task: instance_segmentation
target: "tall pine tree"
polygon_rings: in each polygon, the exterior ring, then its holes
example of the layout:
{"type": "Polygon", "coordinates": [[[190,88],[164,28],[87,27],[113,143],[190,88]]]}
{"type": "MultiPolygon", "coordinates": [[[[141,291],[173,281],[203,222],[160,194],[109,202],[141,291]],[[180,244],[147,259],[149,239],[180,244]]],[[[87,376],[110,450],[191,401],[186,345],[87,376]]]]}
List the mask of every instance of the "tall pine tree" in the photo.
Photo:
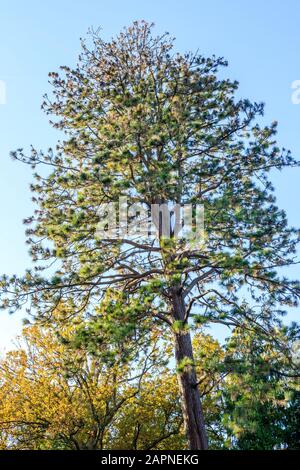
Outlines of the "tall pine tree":
{"type": "MultiPolygon", "coordinates": [[[[93,33],[91,46],[85,42],[76,69],[62,67],[61,73],[50,74],[54,92],[54,98],[46,98],[43,107],[53,118],[52,124],[64,133],[64,140],[45,153],[33,149],[29,158],[19,149],[12,156],[33,165],[44,164],[52,170],[48,176],[37,175],[32,188],[37,206],[35,214],[26,221],[30,225],[27,231],[32,257],[37,266],[22,278],[2,279],[3,307],[19,308],[30,299],[37,318],[51,319],[51,312],[60,305],[68,305],[75,312],[94,312],[94,333],[101,328],[110,333],[113,340],[136,335],[158,324],[172,331],[184,422],[191,449],[206,449],[208,445],[193,355],[190,328],[196,324],[221,323],[230,326],[242,326],[246,320],[258,335],[262,332],[272,337],[277,319],[287,305],[295,305],[299,295],[299,284],[280,277],[279,268],[294,263],[298,231],[288,228],[285,214],[277,208],[268,172],[296,164],[289,152],[280,150],[275,144],[276,122],[267,127],[258,125],[264,106],[235,98],[238,83],[217,77],[218,69],[227,63],[221,58],[205,58],[195,53],[180,54],[173,51],[173,40],[167,35],[152,37],[152,25],[137,21],[113,40],[105,41],[93,33]],[[141,204],[148,212],[153,204],[203,204],[205,213],[205,241],[199,245],[190,243],[189,238],[175,236],[174,223],[170,219],[169,236],[159,230],[157,237],[125,236],[117,239],[108,232],[106,237],[97,236],[100,205],[118,201],[119,196],[126,197],[129,204],[141,204]],[[50,264],[53,275],[47,275],[45,271],[50,264]]],[[[131,212],[129,221],[138,223],[131,212]]]]}

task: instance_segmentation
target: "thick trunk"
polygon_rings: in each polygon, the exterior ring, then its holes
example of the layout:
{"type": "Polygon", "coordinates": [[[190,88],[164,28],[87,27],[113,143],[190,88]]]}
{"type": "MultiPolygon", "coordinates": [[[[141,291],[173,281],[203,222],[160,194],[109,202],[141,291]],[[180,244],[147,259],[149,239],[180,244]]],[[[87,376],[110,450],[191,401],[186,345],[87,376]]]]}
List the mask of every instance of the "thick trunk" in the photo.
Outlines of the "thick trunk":
{"type": "MultiPolygon", "coordinates": [[[[185,427],[189,443],[190,450],[207,450],[208,444],[199,391],[197,385],[197,380],[195,368],[193,364],[193,352],[190,332],[183,333],[174,333],[175,353],[175,357],[178,370],[177,374],[181,399],[181,403],[185,427]],[[183,368],[179,367],[186,362],[190,363],[183,368]]],[[[183,320],[185,313],[185,305],[182,296],[176,294],[173,298],[173,311],[175,320],[183,320]]]]}

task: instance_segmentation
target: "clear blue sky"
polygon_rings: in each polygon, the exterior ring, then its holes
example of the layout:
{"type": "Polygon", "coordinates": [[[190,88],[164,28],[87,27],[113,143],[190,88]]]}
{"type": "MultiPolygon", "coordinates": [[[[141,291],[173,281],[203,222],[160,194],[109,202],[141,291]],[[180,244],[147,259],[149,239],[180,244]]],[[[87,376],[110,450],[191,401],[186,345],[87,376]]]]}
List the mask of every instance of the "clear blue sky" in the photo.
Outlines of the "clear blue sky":
{"type": "MultiPolygon", "coordinates": [[[[43,94],[48,90],[47,73],[57,69],[59,65],[74,65],[79,51],[79,38],[85,35],[90,26],[102,27],[104,37],[108,38],[137,18],[154,21],[159,32],[168,31],[177,38],[177,48],[181,51],[198,48],[202,54],[223,56],[230,62],[226,74],[240,82],[240,95],[266,104],[265,121],[279,120],[279,143],[293,151],[294,155],[300,158],[300,105],[293,104],[291,98],[291,83],[295,80],[300,80],[300,0],[188,0],[184,1],[156,0],[145,2],[134,0],[25,0],[2,0],[0,12],[0,80],[6,84],[6,104],[0,104],[0,210],[1,220],[0,243],[0,273],[22,273],[29,263],[22,220],[32,212],[29,189],[30,169],[9,159],[9,151],[21,147],[28,149],[31,143],[38,148],[46,148],[55,142],[57,135],[51,128],[40,109],[43,94]]],[[[279,205],[287,211],[291,225],[300,226],[300,169],[292,169],[274,176],[279,205]]],[[[11,339],[20,328],[20,315],[9,316],[0,311],[0,350],[9,345],[11,339]]],[[[298,269],[294,268],[291,274],[296,278],[298,269]]],[[[288,316],[296,319],[296,311],[288,316]]]]}

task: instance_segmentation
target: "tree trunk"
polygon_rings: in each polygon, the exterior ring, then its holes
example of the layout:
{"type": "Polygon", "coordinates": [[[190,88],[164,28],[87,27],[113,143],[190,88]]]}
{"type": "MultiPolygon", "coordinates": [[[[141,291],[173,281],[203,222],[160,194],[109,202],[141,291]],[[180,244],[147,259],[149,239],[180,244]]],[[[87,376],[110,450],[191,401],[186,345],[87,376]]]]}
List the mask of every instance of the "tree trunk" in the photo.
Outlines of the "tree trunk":
{"type": "MultiPolygon", "coordinates": [[[[178,380],[181,399],[181,403],[184,422],[190,449],[193,450],[207,450],[208,444],[204,420],[199,391],[197,385],[197,380],[194,362],[191,336],[189,332],[174,333],[175,353],[176,364],[178,368],[177,376],[178,380]],[[181,370],[182,361],[189,361],[190,364],[185,367],[181,370]]],[[[185,314],[185,306],[184,301],[181,295],[175,294],[173,298],[173,312],[175,320],[183,321],[185,314]]]]}

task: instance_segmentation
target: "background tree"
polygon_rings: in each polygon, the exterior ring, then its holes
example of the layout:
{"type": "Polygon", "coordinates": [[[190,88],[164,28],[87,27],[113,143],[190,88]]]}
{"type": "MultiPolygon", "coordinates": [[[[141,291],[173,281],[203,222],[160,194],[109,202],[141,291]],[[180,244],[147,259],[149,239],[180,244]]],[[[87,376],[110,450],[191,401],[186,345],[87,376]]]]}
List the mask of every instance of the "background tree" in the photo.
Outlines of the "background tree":
{"type": "Polygon", "coordinates": [[[228,372],[223,389],[224,409],[223,408],[224,425],[232,439],[232,447],[245,450],[254,449],[258,450],[283,449],[296,449],[300,447],[299,420],[299,388],[300,382],[299,357],[294,357],[292,345],[299,341],[299,327],[293,325],[289,328],[284,327],[277,331],[275,344],[267,338],[257,337],[251,330],[236,328],[226,346],[224,365],[228,372]]]}
{"type": "Polygon", "coordinates": [[[53,125],[64,132],[65,139],[47,153],[34,150],[28,158],[21,149],[12,155],[34,166],[43,163],[52,169],[48,176],[36,175],[36,182],[32,186],[37,204],[36,214],[25,221],[33,225],[27,231],[33,260],[37,262],[36,272],[29,270],[23,279],[3,277],[4,306],[19,307],[30,298],[37,317],[51,318],[51,312],[61,303],[73,302],[77,311],[88,312],[98,307],[98,318],[92,320],[93,335],[104,326],[119,338],[139,334],[139,328],[151,328],[159,324],[173,332],[175,356],[184,421],[191,449],[207,449],[207,441],[189,326],[195,320],[198,324],[221,323],[231,326],[242,326],[246,320],[258,335],[262,332],[273,336],[277,320],[286,305],[296,305],[299,294],[299,284],[280,277],[279,268],[294,263],[298,232],[288,228],[285,214],[277,208],[268,174],[270,170],[296,164],[288,152],[280,150],[275,143],[276,123],[260,128],[257,118],[263,115],[263,106],[234,98],[238,83],[216,77],[218,69],[227,64],[223,59],[203,57],[193,53],[181,54],[173,52],[173,40],[166,35],[153,37],[148,23],[135,23],[111,41],[105,41],[96,34],[92,34],[92,45],[85,43],[76,69],[62,67],[62,75],[50,73],[54,90],[54,99],[46,98],[43,106],[47,113],[54,116],[53,125]],[[98,209],[101,204],[117,201],[120,195],[128,199],[129,204],[140,203],[150,212],[151,204],[204,204],[206,238],[203,246],[191,246],[189,239],[175,237],[174,224],[170,223],[170,237],[164,238],[159,230],[158,237],[144,239],[140,236],[117,239],[109,235],[97,240],[98,209]],[[40,272],[50,264],[56,271],[52,278],[40,272]]]}
{"type": "MultiPolygon", "coordinates": [[[[187,442],[183,429],[183,420],[178,397],[178,387],[176,375],[168,366],[171,351],[165,343],[165,360],[161,361],[158,356],[157,341],[152,337],[152,347],[133,362],[115,361],[108,366],[107,356],[89,352],[83,348],[74,347],[72,340],[74,325],[63,328],[59,335],[51,328],[34,325],[24,328],[16,350],[7,353],[0,363],[0,448],[5,449],[144,449],[180,449],[187,448],[187,442]]],[[[201,357],[196,358],[202,374],[200,387],[212,447],[219,448],[224,446],[219,417],[220,407],[219,400],[220,390],[217,386],[220,378],[210,365],[221,354],[221,348],[211,337],[198,335],[195,339],[195,347],[197,352],[198,343],[205,339],[205,352],[201,347],[201,357]]]]}
{"type": "MultiPolygon", "coordinates": [[[[161,363],[156,359],[157,353],[154,340],[150,351],[133,364],[114,361],[114,365],[109,365],[97,357],[58,339],[53,330],[35,326],[25,327],[18,349],[8,353],[0,363],[0,445],[2,449],[129,449],[178,448],[178,442],[184,446],[185,440],[182,431],[182,419],[179,403],[176,399],[177,389],[176,377],[161,363]],[[167,392],[165,388],[167,382],[168,388],[167,392]]],[[[71,330],[68,326],[63,332],[66,341],[70,335],[71,330]]]]}
{"type": "MultiPolygon", "coordinates": [[[[188,445],[182,424],[183,420],[178,397],[178,386],[175,372],[170,368],[171,348],[159,338],[159,350],[156,336],[152,337],[152,348],[139,354],[139,358],[125,364],[120,355],[108,364],[109,354],[99,354],[99,350],[92,353],[81,347],[76,347],[73,342],[73,326],[61,328],[58,336],[53,328],[34,325],[25,328],[16,350],[8,353],[0,362],[0,449],[142,449],[146,450],[185,449],[188,445]],[[159,359],[163,347],[165,360],[159,359]]],[[[224,348],[209,335],[196,333],[194,340],[195,362],[199,379],[198,383],[211,449],[299,449],[299,373],[281,352],[267,342],[258,344],[254,335],[236,330],[224,348]]],[[[281,338],[290,341],[294,334],[281,334],[281,338]]]]}

